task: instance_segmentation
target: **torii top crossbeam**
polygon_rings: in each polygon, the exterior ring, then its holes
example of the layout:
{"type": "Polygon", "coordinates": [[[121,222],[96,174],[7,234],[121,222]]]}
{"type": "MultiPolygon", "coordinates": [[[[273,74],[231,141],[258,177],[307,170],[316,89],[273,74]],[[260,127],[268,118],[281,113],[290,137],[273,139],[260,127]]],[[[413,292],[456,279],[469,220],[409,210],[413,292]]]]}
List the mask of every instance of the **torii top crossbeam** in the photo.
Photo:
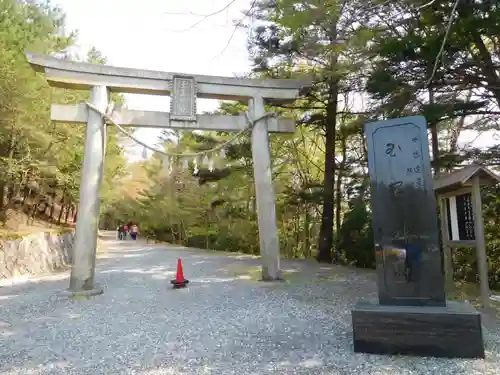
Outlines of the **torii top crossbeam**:
{"type": "MultiPolygon", "coordinates": [[[[127,68],[93,64],[59,59],[27,52],[27,59],[35,71],[44,73],[49,84],[54,87],[74,89],[89,89],[94,86],[105,86],[114,92],[163,95],[170,95],[171,89],[171,83],[174,76],[182,76],[187,74],[181,74],[158,71],[127,68]]],[[[293,102],[299,95],[303,95],[311,85],[310,80],[275,79],[269,80],[199,75],[191,75],[197,83],[197,97],[202,98],[233,100],[243,100],[259,96],[273,103],[293,102]]]]}

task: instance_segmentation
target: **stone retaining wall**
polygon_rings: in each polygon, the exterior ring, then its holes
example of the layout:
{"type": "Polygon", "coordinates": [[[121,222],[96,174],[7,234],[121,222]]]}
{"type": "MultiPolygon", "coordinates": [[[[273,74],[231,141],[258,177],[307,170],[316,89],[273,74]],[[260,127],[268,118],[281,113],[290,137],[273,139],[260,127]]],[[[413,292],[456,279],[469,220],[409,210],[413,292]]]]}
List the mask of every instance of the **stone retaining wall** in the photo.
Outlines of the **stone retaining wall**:
{"type": "Polygon", "coordinates": [[[15,239],[0,239],[0,280],[22,276],[37,276],[67,269],[71,263],[71,250],[73,246],[74,238],[74,232],[57,233],[42,232],[15,239]]]}

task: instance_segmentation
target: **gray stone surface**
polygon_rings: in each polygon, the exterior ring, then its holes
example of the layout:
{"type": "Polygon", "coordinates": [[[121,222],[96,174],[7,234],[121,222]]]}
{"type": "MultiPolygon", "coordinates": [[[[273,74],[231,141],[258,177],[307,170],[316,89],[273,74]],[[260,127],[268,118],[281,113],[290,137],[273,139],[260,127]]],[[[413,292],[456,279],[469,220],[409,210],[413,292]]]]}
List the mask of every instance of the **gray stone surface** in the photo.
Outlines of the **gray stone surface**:
{"type": "Polygon", "coordinates": [[[368,123],[365,127],[367,143],[373,211],[372,220],[373,232],[377,246],[376,253],[380,305],[445,305],[444,279],[439,241],[439,235],[435,196],[432,183],[426,120],[423,116],[412,116],[368,123]]]}
{"type": "Polygon", "coordinates": [[[376,354],[397,354],[457,358],[484,358],[484,346],[480,313],[466,302],[448,301],[446,306],[397,306],[363,303],[358,303],[352,311],[354,342],[354,351],[376,354]]]}
{"type": "Polygon", "coordinates": [[[49,273],[66,269],[71,264],[71,251],[74,240],[74,234],[70,232],[60,234],[39,232],[19,239],[0,240],[0,281],[8,278],[17,277],[25,275],[39,275],[49,273]]]}
{"type": "Polygon", "coordinates": [[[108,257],[98,261],[96,279],[105,289],[104,294],[90,299],[73,300],[59,297],[59,292],[68,286],[68,274],[62,274],[0,289],[0,375],[29,374],[137,374],[141,375],[176,374],[258,375],[271,374],[316,374],[405,375],[428,374],[451,375],[500,374],[500,340],[496,322],[485,334],[487,347],[486,360],[467,360],[368,355],[353,352],[350,309],[361,298],[376,299],[376,286],[371,273],[328,266],[318,266],[313,263],[284,261],[282,265],[289,282],[265,283],[254,280],[255,268],[261,261],[245,257],[208,254],[203,252],[130,243],[110,243],[108,257]],[[189,287],[181,290],[171,290],[170,280],[175,274],[177,257],[182,257],[185,275],[190,281],[189,287]]]}

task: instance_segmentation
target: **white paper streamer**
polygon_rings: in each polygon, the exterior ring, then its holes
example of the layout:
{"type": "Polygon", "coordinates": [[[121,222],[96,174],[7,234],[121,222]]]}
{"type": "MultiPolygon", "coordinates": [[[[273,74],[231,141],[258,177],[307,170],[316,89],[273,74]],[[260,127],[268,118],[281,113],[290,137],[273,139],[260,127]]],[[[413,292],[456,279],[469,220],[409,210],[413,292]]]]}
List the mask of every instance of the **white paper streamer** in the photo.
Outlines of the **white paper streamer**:
{"type": "Polygon", "coordinates": [[[220,151],[219,156],[221,159],[225,159],[226,156],[226,152],[224,148],[223,147],[220,151]]]}
{"type": "Polygon", "coordinates": [[[193,160],[194,170],[194,174],[197,174],[199,172],[198,163],[198,158],[194,158],[193,160]]]}
{"type": "Polygon", "coordinates": [[[187,170],[189,167],[189,160],[186,158],[185,157],[182,161],[182,165],[184,170],[187,170]]]}
{"type": "Polygon", "coordinates": [[[142,153],[142,157],[143,159],[147,159],[148,158],[148,154],[147,149],[148,148],[144,147],[142,153]]]}
{"type": "Polygon", "coordinates": [[[162,161],[162,166],[164,171],[168,173],[170,170],[170,158],[166,157],[164,157],[162,161]]]}
{"type": "Polygon", "coordinates": [[[207,155],[206,154],[203,158],[202,163],[203,166],[207,166],[209,164],[209,160],[207,155]]]}

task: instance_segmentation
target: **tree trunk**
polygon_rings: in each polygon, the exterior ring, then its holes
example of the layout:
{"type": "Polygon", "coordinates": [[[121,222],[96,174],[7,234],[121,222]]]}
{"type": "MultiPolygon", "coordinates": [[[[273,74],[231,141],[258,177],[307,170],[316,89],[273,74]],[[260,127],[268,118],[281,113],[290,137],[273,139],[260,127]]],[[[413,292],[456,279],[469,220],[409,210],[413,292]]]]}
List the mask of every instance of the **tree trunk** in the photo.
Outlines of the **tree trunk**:
{"type": "MultiPolygon", "coordinates": [[[[5,211],[7,207],[9,194],[9,185],[8,180],[0,183],[1,192],[0,195],[0,210],[5,211]]],[[[9,161],[13,159],[16,146],[16,142],[17,138],[13,127],[12,130],[12,135],[10,140],[9,145],[7,156],[9,161]]],[[[6,178],[8,179],[12,178],[11,173],[12,172],[9,168],[8,174],[7,172],[6,178]]]]}
{"type": "Polygon", "coordinates": [[[38,202],[37,202],[33,204],[32,209],[32,213],[31,211],[30,215],[27,220],[27,224],[28,224],[30,219],[32,220],[32,222],[35,220],[37,212],[38,212],[39,204],[38,202]]]}
{"type": "Polygon", "coordinates": [[[66,206],[65,218],[64,220],[66,225],[68,222],[69,216],[71,207],[72,207],[70,202],[66,206]]]}
{"type": "Polygon", "coordinates": [[[26,200],[29,195],[31,191],[31,190],[25,187],[22,190],[22,194],[23,196],[22,201],[22,205],[24,206],[26,202],[26,200]]]}
{"type": "MultiPolygon", "coordinates": [[[[462,130],[464,129],[466,116],[462,116],[458,122],[454,127],[451,134],[448,152],[452,153],[456,153],[458,150],[458,140],[462,130]]],[[[473,92],[472,90],[469,90],[465,102],[470,103],[473,92]]],[[[452,163],[449,163],[446,167],[446,172],[450,173],[453,169],[452,163]]]]}
{"type": "Polygon", "coordinates": [[[205,249],[209,250],[210,230],[210,224],[208,212],[206,212],[205,215],[205,226],[206,224],[205,233],[205,249]]]}
{"type": "Polygon", "coordinates": [[[49,220],[52,220],[53,218],[55,208],[55,204],[56,196],[57,195],[55,190],[54,190],[51,195],[51,202],[48,217],[49,215],[49,220]]]}
{"type": "Polygon", "coordinates": [[[298,258],[299,256],[300,244],[300,233],[301,235],[300,226],[301,219],[300,210],[300,205],[296,205],[296,213],[293,218],[294,222],[295,239],[295,243],[292,249],[293,257],[294,258],[298,258]]]}
{"type": "Polygon", "coordinates": [[[304,254],[305,258],[309,258],[311,256],[310,241],[310,226],[309,209],[307,204],[308,203],[304,204],[304,213],[305,211],[304,218],[304,254]]]}
{"type": "Polygon", "coordinates": [[[60,225],[62,219],[63,211],[66,205],[65,206],[65,201],[66,191],[67,190],[63,189],[61,197],[60,207],[59,216],[58,214],[57,224],[60,225]]]}
{"type": "Polygon", "coordinates": [[[334,197],[335,175],[335,153],[336,131],[337,104],[338,100],[338,82],[334,81],[330,85],[329,99],[326,111],[325,149],[324,179],[323,198],[323,207],[319,238],[317,262],[332,263],[332,254],[331,250],[333,242],[333,215],[334,197]]]}
{"type": "Polygon", "coordinates": [[[3,210],[5,207],[5,203],[7,199],[6,195],[6,191],[7,185],[4,181],[0,182],[0,210],[3,210]]]}
{"type": "MultiPolygon", "coordinates": [[[[431,133],[431,143],[433,162],[433,167],[435,175],[436,176],[440,174],[439,151],[439,145],[438,130],[437,128],[438,124],[436,121],[432,121],[429,125],[431,133]]],[[[434,93],[432,87],[428,87],[428,92],[429,104],[432,106],[434,103],[434,93]]]]}
{"type": "Polygon", "coordinates": [[[64,209],[65,209],[65,204],[61,202],[59,216],[58,214],[57,223],[59,226],[61,223],[62,218],[64,209]]]}
{"type": "Polygon", "coordinates": [[[21,195],[22,186],[19,182],[19,184],[15,184],[13,191],[13,198],[15,198],[17,200],[21,195]]]}
{"type": "Polygon", "coordinates": [[[342,221],[341,219],[342,187],[342,183],[344,175],[344,169],[346,164],[347,154],[347,149],[346,138],[344,134],[341,139],[341,144],[342,160],[337,171],[337,176],[335,192],[335,197],[336,201],[335,206],[335,214],[336,236],[336,247],[338,247],[340,240],[339,235],[341,228],[342,221]]]}

